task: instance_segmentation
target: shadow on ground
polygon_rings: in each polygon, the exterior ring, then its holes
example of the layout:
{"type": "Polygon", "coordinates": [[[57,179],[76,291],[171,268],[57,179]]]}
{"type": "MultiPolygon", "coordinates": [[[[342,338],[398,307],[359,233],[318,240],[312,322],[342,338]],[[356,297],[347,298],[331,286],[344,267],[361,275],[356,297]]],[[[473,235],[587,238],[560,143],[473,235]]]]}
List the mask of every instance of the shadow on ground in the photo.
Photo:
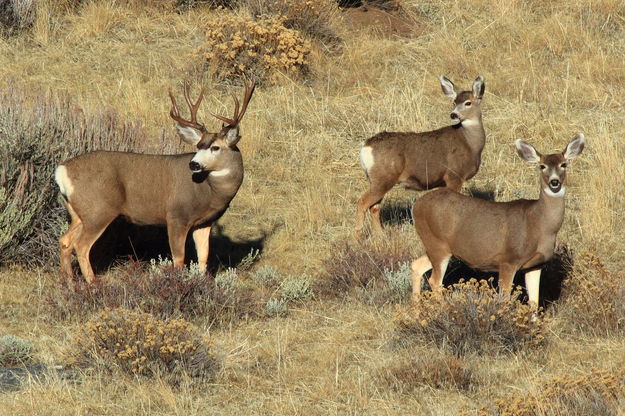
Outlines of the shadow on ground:
{"type": "MultiPolygon", "coordinates": [[[[157,226],[141,226],[130,223],[121,218],[117,218],[107,229],[94,245],[91,251],[91,257],[92,265],[96,274],[102,273],[118,263],[132,259],[142,261],[161,258],[171,258],[166,228],[157,226]]],[[[251,253],[262,254],[265,245],[265,241],[275,230],[260,231],[258,237],[238,240],[227,234],[224,228],[218,224],[213,227],[210,239],[209,272],[214,273],[221,268],[236,267],[251,253]]],[[[198,261],[191,233],[187,237],[185,248],[185,264],[198,261]]]]}
{"type": "MultiPolygon", "coordinates": [[[[570,249],[566,246],[562,245],[557,248],[553,258],[548,262],[543,265],[541,274],[539,303],[541,307],[547,307],[552,303],[558,300],[561,294],[563,283],[567,278],[572,269],[573,261],[573,255],[570,249]]],[[[467,280],[474,278],[480,280],[495,277],[495,286],[497,289],[498,277],[498,273],[481,271],[471,268],[456,258],[452,258],[448,266],[444,279],[444,285],[447,286],[457,283],[462,279],[467,280]]],[[[523,287],[523,291],[521,299],[524,303],[528,300],[525,288],[524,272],[520,271],[515,274],[513,285],[523,287]]],[[[429,278],[431,271],[425,275],[429,278]]]]}

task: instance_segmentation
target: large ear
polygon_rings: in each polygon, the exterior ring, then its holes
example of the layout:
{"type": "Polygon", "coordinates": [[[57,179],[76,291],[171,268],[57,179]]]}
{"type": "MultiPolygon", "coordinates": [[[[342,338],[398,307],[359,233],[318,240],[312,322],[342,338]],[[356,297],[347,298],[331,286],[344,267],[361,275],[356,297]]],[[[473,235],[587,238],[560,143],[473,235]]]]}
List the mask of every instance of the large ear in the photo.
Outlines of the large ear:
{"type": "Polygon", "coordinates": [[[234,126],[236,127],[231,127],[226,134],[226,142],[229,147],[233,147],[237,144],[240,139],[238,126],[234,126]]]}
{"type": "Polygon", "coordinates": [[[572,139],[563,152],[564,158],[568,160],[572,159],[576,157],[581,153],[584,148],[585,144],[585,136],[581,133],[572,139]]]}
{"type": "Polygon", "coordinates": [[[456,97],[458,92],[457,89],[453,83],[449,79],[442,75],[439,78],[443,93],[447,96],[453,100],[455,100],[456,97]]]}
{"type": "Polygon", "coordinates": [[[519,139],[516,139],[515,144],[518,155],[523,159],[531,163],[539,163],[540,159],[540,153],[537,152],[534,147],[526,143],[519,139]]]}
{"type": "Polygon", "coordinates": [[[482,99],[483,95],[484,95],[485,87],[484,79],[480,74],[475,80],[473,83],[472,87],[472,91],[474,95],[477,99],[482,99]]]}
{"type": "Polygon", "coordinates": [[[193,128],[177,124],[176,126],[179,135],[182,140],[187,144],[196,145],[202,138],[201,134],[200,134],[193,128]]]}

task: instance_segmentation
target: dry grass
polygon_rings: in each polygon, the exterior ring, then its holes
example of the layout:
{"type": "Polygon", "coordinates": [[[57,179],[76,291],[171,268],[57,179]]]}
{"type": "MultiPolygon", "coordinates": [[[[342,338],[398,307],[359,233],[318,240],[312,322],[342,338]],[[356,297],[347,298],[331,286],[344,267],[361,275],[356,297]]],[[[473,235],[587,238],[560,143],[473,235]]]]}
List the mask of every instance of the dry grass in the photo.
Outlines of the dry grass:
{"type": "MultiPolygon", "coordinates": [[[[367,186],[356,157],[361,140],[381,130],[428,130],[448,123],[449,105],[435,78],[442,73],[464,86],[481,73],[487,81],[483,107],[487,141],[480,172],[465,187],[492,191],[497,200],[537,197],[537,173],[516,157],[512,143],[517,138],[526,139],[542,152],[559,151],[576,132],[584,131],[589,143],[582,156],[570,167],[566,218],[558,239],[568,244],[574,254],[587,251],[600,258],[611,275],[625,267],[625,235],[620,231],[625,209],[621,178],[625,177],[622,98],[625,94],[625,7],[620,0],[522,1],[468,0],[462,4],[437,1],[405,2],[407,10],[415,10],[425,32],[417,38],[381,37],[338,21],[333,26],[344,41],[340,53],[329,55],[314,47],[310,55],[311,77],[304,83],[285,75],[257,91],[242,124],[241,150],[247,167],[244,184],[221,221],[225,237],[242,244],[262,239],[261,265],[275,265],[283,275],[308,275],[318,280],[326,258],[352,237],[355,203],[367,186]]],[[[393,307],[314,297],[290,306],[288,316],[210,328],[216,349],[224,358],[224,367],[215,384],[198,391],[186,386],[174,388],[159,380],[141,381],[95,373],[74,384],[58,379],[33,384],[20,392],[0,395],[0,406],[8,415],[41,413],[58,414],[403,414],[448,415],[462,410],[475,411],[492,400],[540,388],[536,377],[547,380],[576,368],[588,375],[590,367],[614,369],[625,360],[622,333],[567,335],[554,307],[554,324],[548,329],[549,342],[543,347],[502,357],[478,357],[474,367],[477,388],[470,391],[429,386],[408,394],[379,386],[379,373],[398,357],[391,344],[393,307]]],[[[9,39],[0,38],[0,76],[33,90],[63,91],[90,114],[103,107],[113,107],[122,117],[145,124],[145,151],[158,151],[164,142],[176,145],[166,91],[187,78],[208,88],[201,118],[211,124],[207,111],[229,113],[231,105],[228,89],[210,80],[193,55],[205,40],[205,23],[216,16],[209,6],[180,13],[123,2],[90,1],[64,15],[45,2],[51,13],[38,13],[31,29],[9,39]]],[[[0,323],[11,334],[31,341],[41,361],[56,365],[68,344],[72,321],[52,321],[42,301],[58,275],[7,267],[0,272],[0,323]]],[[[422,246],[408,225],[391,225],[399,235],[391,238],[417,256],[422,246]]],[[[385,206],[403,204],[415,195],[401,190],[392,191],[385,206]]],[[[399,354],[427,354],[428,349],[418,345],[399,354]]],[[[237,9],[218,13],[248,15],[248,10],[237,9]]]]}

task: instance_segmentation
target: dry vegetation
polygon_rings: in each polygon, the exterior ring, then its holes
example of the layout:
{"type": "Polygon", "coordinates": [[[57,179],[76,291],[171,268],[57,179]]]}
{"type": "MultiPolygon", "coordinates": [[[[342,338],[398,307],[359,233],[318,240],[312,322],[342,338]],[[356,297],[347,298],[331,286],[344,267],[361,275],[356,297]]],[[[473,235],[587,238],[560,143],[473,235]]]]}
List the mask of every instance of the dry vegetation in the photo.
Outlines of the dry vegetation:
{"type": "Polygon", "coordinates": [[[378,2],[418,27],[416,37],[384,36],[385,31],[350,24],[349,15],[327,2],[301,2],[298,10],[279,0],[197,1],[10,0],[0,22],[5,28],[0,39],[0,78],[4,80],[0,116],[0,338],[28,347],[27,360],[57,367],[80,361],[74,383],[55,371],[15,392],[0,392],[1,414],[186,414],[477,414],[519,415],[618,414],[625,410],[622,364],[625,360],[624,308],[625,233],[621,232],[625,208],[624,179],[625,7],[620,0],[544,1],[469,0],[459,3],[439,0],[378,2]],[[447,124],[450,106],[435,78],[442,73],[464,86],[481,73],[487,81],[483,109],[487,139],[481,170],[464,190],[492,194],[496,200],[537,197],[537,173],[516,157],[512,141],[521,137],[545,152],[560,150],[577,131],[586,133],[587,150],[570,168],[566,219],[558,237],[572,252],[573,267],[561,296],[536,323],[521,303],[506,303],[481,286],[451,289],[444,298],[424,298],[420,316],[407,308],[400,311],[408,320],[393,321],[395,304],[406,302],[405,263],[423,250],[405,213],[414,193],[392,190],[382,210],[389,230],[386,239],[372,238],[359,248],[352,240],[355,202],[367,185],[356,156],[362,140],[381,130],[426,130],[447,124]],[[212,124],[208,111],[227,113],[232,105],[228,94],[245,74],[264,78],[243,121],[240,146],[246,166],[246,179],[215,234],[211,263],[216,281],[159,266],[129,263],[101,271],[102,283],[95,288],[65,287],[53,265],[54,239],[64,227],[51,179],[55,162],[91,148],[116,148],[150,152],[174,152],[182,150],[168,115],[167,89],[185,79],[208,88],[201,118],[212,124]],[[161,362],[160,349],[113,359],[118,344],[105,337],[99,345],[89,335],[106,327],[143,346],[159,325],[179,337],[162,343],[197,355],[209,367],[183,367],[184,360],[161,362]],[[256,56],[274,42],[287,54],[266,67],[256,56]],[[277,24],[268,41],[249,28],[277,24]],[[149,354],[154,366],[140,369],[131,363],[149,354]],[[474,324],[471,339],[461,329],[474,324]]]}

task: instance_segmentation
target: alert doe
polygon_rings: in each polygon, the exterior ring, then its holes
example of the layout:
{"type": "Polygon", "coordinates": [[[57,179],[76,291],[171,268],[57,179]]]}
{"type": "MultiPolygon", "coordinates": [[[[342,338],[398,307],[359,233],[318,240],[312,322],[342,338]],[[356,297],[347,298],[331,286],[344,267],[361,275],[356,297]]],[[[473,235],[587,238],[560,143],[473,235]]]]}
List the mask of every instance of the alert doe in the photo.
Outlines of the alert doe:
{"type": "Polygon", "coordinates": [[[60,239],[60,263],[62,272],[68,279],[72,277],[71,255],[75,249],[82,275],[91,284],[95,277],[89,258],[91,247],[115,217],[122,216],[135,224],[166,225],[174,266],[184,265],[185,239],[191,229],[197,253],[200,271],[205,271],[209,252],[209,237],[212,224],[222,216],[241,185],[243,178],[243,161],[237,145],[240,139],[239,125],[255,88],[254,82],[247,86],[240,112],[238,99],[233,95],[235,106],[233,118],[212,114],[225,123],[217,134],[208,132],[204,125],[197,121],[197,111],[203,97],[203,89],[195,103],[190,101],[188,84],[184,84],[184,96],[190,110],[190,120],[182,119],[171,89],[169,93],[172,103],[171,116],[177,123],[177,130],[182,140],[197,147],[197,152],[174,155],[153,155],[119,152],[98,151],[87,153],[69,160],[57,167],[54,175],[71,217],[70,229],[60,239]]]}
{"type": "Polygon", "coordinates": [[[403,184],[407,189],[422,190],[445,186],[459,192],[464,181],[473,177],[478,171],[481,161],[481,154],[485,144],[485,133],[482,122],[481,103],[485,88],[484,78],[480,75],[473,83],[471,91],[461,91],[447,78],[441,75],[439,79],[444,94],[454,101],[455,107],[451,114],[451,119],[458,120],[457,124],[426,132],[382,132],[368,139],[360,151],[360,160],[370,183],[369,188],[357,203],[356,223],[355,230],[357,238],[361,237],[366,210],[371,212],[374,229],[381,233],[380,204],[385,195],[395,184],[403,184]]]}
{"type": "Polygon", "coordinates": [[[486,271],[499,272],[499,292],[504,295],[511,294],[513,277],[518,270],[525,270],[525,280],[530,303],[538,304],[541,265],[553,257],[557,234],[563,222],[565,207],[565,185],[567,164],[583,151],[585,140],[583,134],[579,134],[570,142],[562,153],[542,155],[531,146],[520,140],[516,141],[517,152],[521,158],[540,167],[540,196],[538,200],[519,199],[507,202],[494,202],[470,197],[447,190],[437,190],[427,194],[415,202],[412,213],[416,230],[424,245],[426,254],[412,263],[413,301],[417,300],[420,293],[422,276],[427,270],[433,269],[429,282],[434,291],[440,290],[444,274],[451,256],[455,256],[473,268],[486,271]]]}

